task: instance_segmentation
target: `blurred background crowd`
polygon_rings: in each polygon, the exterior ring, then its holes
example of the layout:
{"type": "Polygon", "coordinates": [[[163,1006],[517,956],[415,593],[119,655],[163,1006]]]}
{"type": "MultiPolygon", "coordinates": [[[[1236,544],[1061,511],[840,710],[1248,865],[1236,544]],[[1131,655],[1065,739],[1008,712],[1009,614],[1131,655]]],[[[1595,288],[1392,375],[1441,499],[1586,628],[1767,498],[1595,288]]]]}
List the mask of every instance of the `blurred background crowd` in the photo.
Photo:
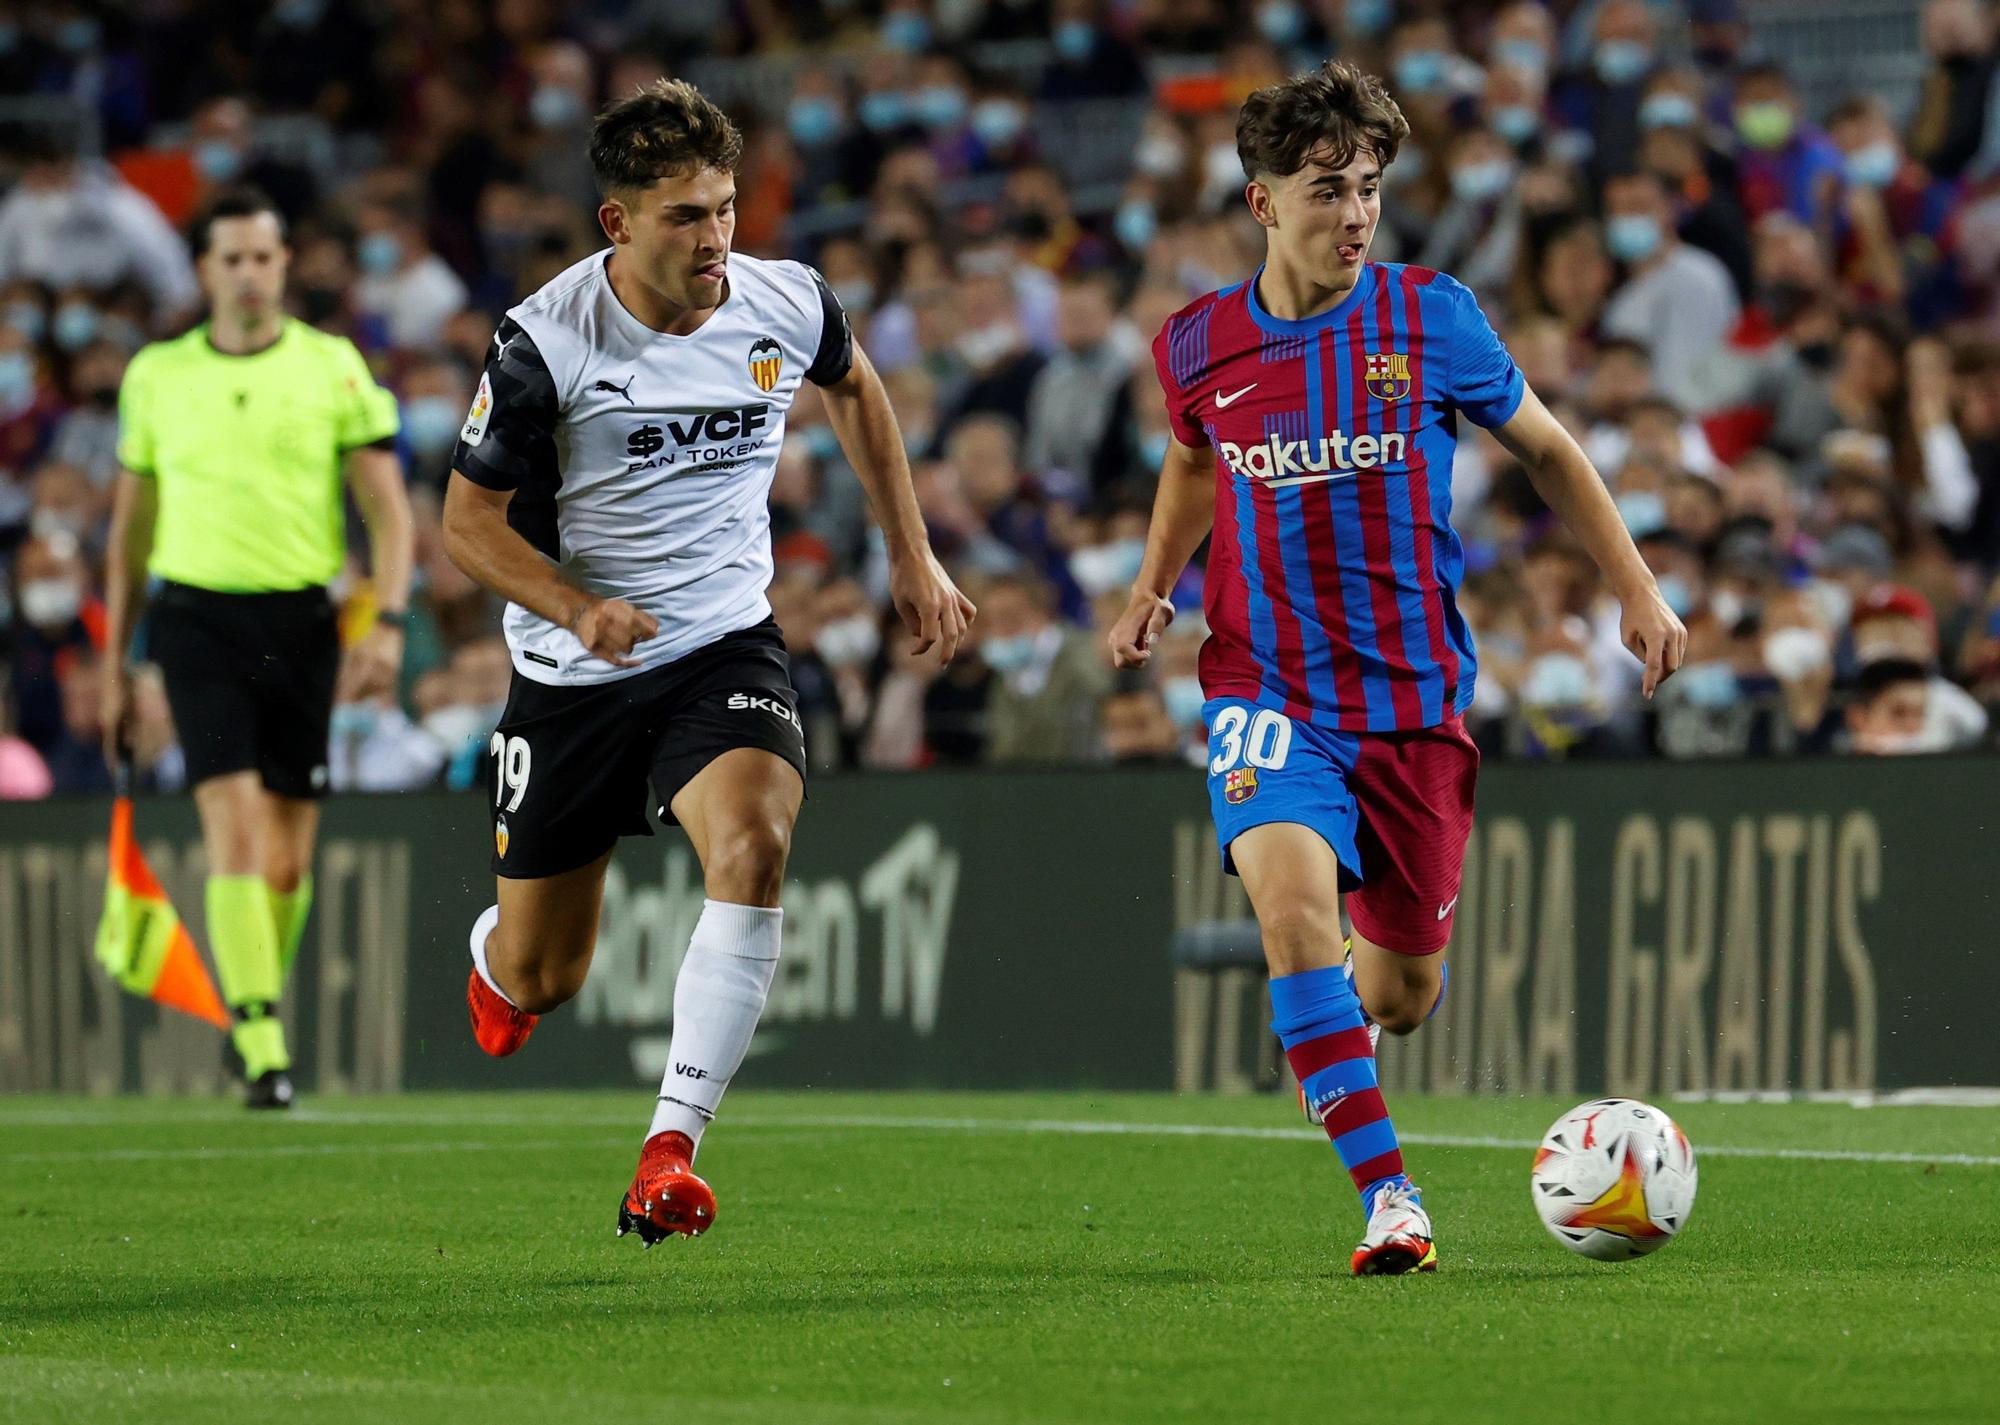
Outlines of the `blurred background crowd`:
{"type": "MultiPolygon", "coordinates": [[[[1471,724],[1487,755],[1518,758],[1906,753],[1990,745],[2000,679],[2000,125],[1994,11],[1977,0],[1412,3],[1384,0],[157,0],[123,6],[0,0],[0,640],[0,796],[98,789],[102,563],[121,371],[140,342],[184,328],[200,305],[180,230],[217,187],[249,182],[271,193],[291,222],[293,311],[356,340],[402,405],[402,449],[418,517],[418,592],[400,696],[336,708],[331,768],[336,787],[381,790],[471,782],[509,681],[496,606],[443,556],[438,513],[452,445],[498,313],[601,243],[583,144],[596,106],[664,73],[701,83],[746,130],[737,247],[814,261],[845,303],[897,406],[934,543],[981,606],[974,651],[948,669],[906,653],[860,493],[808,385],[794,412],[772,498],[777,576],[770,595],[791,646],[814,758],[822,768],[1200,760],[1199,569],[1182,581],[1179,617],[1144,675],[1113,673],[1103,637],[1137,569],[1166,427],[1148,345],[1169,312],[1255,268],[1263,239],[1243,207],[1232,120],[1247,91],[1336,54],[1384,72],[1414,131],[1389,172],[1374,257],[1447,269],[1471,285],[1531,382],[1589,450],[1691,637],[1688,667],[1647,705],[1606,592],[1500,446],[1468,426],[1451,479],[1482,666],[1471,724]]],[[[177,786],[180,759],[158,680],[141,676],[141,764],[154,785],[177,786]]],[[[335,592],[361,628],[373,609],[359,558],[335,592]]]]}

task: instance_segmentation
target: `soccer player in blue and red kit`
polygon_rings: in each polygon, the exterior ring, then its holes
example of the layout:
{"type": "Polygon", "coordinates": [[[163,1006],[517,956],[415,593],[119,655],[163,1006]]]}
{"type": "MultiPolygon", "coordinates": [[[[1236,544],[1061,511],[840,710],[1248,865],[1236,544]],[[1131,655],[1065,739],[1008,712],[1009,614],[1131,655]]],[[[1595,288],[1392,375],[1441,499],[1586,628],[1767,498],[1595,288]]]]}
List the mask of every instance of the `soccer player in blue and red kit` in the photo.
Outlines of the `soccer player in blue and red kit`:
{"type": "Polygon", "coordinates": [[[1463,553],[1448,518],[1458,417],[1495,431],[1621,598],[1623,641],[1643,663],[1646,696],[1681,663],[1687,633],[1661,596],[1590,461],[1536,398],[1466,287],[1433,270],[1366,260],[1380,212],[1380,179],[1410,129],[1379,79],[1332,62],[1248,98],[1236,126],[1249,208],[1268,236],[1265,262],[1249,281],[1198,299],[1169,320],[1153,346],[1172,426],[1143,567],[1111,643],[1120,666],[1142,666],[1174,613],[1167,594],[1205,536],[1211,538],[1204,598],[1210,634],[1201,654],[1212,810],[1227,866],[1242,878],[1263,932],[1275,1025],[1311,1114],[1323,1124],[1362,1198],[1366,1232],[1351,1261],[1356,1275],[1434,1269],[1433,1231],[1378,1089],[1370,1026],[1406,1034],[1426,1019],[1441,997],[1479,757],[1460,720],[1473,698],[1476,652],[1455,600],[1463,553]],[[1352,959],[1343,964],[1342,891],[1352,931],[1352,959]]]}

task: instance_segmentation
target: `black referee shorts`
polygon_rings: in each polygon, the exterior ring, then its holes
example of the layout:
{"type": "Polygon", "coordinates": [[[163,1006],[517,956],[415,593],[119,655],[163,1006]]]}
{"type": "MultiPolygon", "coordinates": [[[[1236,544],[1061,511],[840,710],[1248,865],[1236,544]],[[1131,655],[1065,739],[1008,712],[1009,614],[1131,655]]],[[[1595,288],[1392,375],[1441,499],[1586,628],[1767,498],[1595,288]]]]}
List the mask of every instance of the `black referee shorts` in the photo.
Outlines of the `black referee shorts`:
{"type": "Polygon", "coordinates": [[[323,587],[282,593],[228,594],[167,582],[155,598],[148,618],[147,653],[160,668],[192,786],[221,775],[254,770],[268,791],[293,799],[316,799],[326,795],[329,725],[340,656],[336,614],[323,587]]]}
{"type": "Polygon", "coordinates": [[[489,748],[496,875],[532,880],[572,870],[598,858],[623,835],[652,835],[647,816],[647,782],[662,818],[671,821],[670,804],[679,791],[716,757],[736,748],[760,748],[781,757],[806,778],[804,737],[783,640],[775,621],[765,620],[675,661],[613,682],[575,686],[542,684],[515,671],[506,708],[489,748]]]}

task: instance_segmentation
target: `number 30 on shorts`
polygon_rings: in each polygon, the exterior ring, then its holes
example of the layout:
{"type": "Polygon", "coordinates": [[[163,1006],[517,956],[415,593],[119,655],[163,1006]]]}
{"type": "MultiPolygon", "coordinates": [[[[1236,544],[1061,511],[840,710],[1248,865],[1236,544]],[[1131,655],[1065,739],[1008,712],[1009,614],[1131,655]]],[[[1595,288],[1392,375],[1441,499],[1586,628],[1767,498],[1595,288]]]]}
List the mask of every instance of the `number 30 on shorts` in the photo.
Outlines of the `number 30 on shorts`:
{"type": "Polygon", "coordinates": [[[1282,714],[1270,709],[1251,710],[1234,704],[1222,708],[1215,719],[1211,737],[1220,740],[1221,746],[1209,762],[1211,775],[1220,775],[1246,761],[1252,766],[1268,770],[1281,769],[1287,761],[1292,739],[1292,721],[1282,714]]]}
{"type": "Polygon", "coordinates": [[[529,746],[523,736],[510,737],[496,731],[490,740],[489,751],[495,760],[494,786],[496,805],[510,812],[518,810],[525,795],[531,773],[532,759],[529,746]]]}

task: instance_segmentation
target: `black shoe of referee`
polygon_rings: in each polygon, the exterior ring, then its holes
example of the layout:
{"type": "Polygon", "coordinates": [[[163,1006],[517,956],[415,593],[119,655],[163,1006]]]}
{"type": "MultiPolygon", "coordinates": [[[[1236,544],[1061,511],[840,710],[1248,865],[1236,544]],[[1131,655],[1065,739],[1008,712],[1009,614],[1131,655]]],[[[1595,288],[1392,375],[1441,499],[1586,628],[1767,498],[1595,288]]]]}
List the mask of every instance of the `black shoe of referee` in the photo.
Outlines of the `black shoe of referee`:
{"type": "Polygon", "coordinates": [[[250,1083],[246,1096],[246,1107],[253,1110],[262,1109],[286,1110],[293,1106],[294,1088],[285,1071],[273,1069],[265,1072],[250,1083]]]}

